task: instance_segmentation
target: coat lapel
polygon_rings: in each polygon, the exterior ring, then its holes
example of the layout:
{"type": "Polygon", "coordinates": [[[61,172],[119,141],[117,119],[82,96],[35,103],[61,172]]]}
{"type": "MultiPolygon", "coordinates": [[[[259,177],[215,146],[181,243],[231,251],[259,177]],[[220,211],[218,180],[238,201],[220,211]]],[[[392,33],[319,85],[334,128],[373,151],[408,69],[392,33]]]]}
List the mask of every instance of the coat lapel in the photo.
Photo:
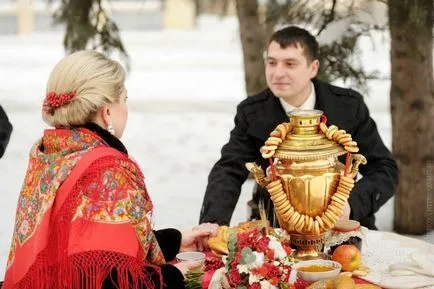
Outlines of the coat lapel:
{"type": "MultiPolygon", "coordinates": [[[[251,107],[253,108],[248,113],[250,116],[248,122],[250,125],[246,133],[257,138],[262,141],[265,141],[268,137],[270,132],[279,124],[289,120],[278,98],[269,90],[266,90],[267,95],[264,102],[259,102],[251,107]]],[[[347,130],[352,127],[353,120],[348,118],[347,112],[348,108],[340,97],[347,97],[345,96],[337,96],[331,89],[330,85],[314,78],[313,82],[315,89],[316,96],[315,109],[321,110],[328,117],[327,125],[335,124],[339,127],[347,130]]]]}
{"type": "Polygon", "coordinates": [[[336,105],[333,105],[333,103],[330,103],[330,93],[331,93],[327,85],[324,83],[318,80],[314,79],[313,81],[316,95],[315,109],[321,110],[328,118],[334,116],[336,113],[336,105]]]}
{"type": "Polygon", "coordinates": [[[268,89],[267,94],[268,94],[266,99],[261,106],[258,106],[255,112],[255,119],[251,123],[247,132],[249,134],[264,141],[268,138],[271,131],[280,123],[288,121],[288,117],[284,111],[278,98],[274,96],[272,92],[268,89]]]}
{"type": "Polygon", "coordinates": [[[352,120],[347,120],[345,119],[348,109],[330,89],[330,85],[321,81],[314,79],[313,81],[315,89],[316,94],[316,98],[315,109],[321,110],[327,118],[327,125],[329,126],[333,124],[341,128],[348,129],[348,128],[352,120]]]}

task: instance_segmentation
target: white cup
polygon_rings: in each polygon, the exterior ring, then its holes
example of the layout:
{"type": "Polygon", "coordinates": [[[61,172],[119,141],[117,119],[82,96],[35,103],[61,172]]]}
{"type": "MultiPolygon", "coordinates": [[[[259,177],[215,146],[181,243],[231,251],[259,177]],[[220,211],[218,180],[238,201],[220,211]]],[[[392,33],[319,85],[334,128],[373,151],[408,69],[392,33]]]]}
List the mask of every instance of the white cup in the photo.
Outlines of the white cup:
{"type": "Polygon", "coordinates": [[[201,270],[203,267],[206,254],[202,252],[190,251],[192,252],[183,252],[179,253],[176,255],[176,259],[178,262],[187,261],[201,261],[199,266],[196,268],[191,269],[196,271],[201,270]]]}

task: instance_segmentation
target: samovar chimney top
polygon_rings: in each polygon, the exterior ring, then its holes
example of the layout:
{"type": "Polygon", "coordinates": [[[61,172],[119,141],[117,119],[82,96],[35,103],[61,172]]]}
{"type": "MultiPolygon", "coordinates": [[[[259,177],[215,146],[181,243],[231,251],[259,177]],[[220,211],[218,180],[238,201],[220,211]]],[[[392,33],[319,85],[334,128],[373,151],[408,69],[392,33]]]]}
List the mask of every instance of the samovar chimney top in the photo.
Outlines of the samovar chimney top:
{"type": "Polygon", "coordinates": [[[290,119],[290,122],[293,128],[293,133],[301,135],[310,135],[317,134],[319,129],[319,124],[321,120],[323,113],[321,110],[311,110],[298,109],[291,111],[288,115],[290,119]]]}
{"type": "Polygon", "coordinates": [[[326,159],[332,157],[336,157],[345,154],[346,152],[342,146],[335,142],[327,139],[325,135],[321,131],[319,127],[321,122],[321,118],[324,113],[320,110],[307,110],[297,109],[292,111],[288,114],[292,128],[292,130],[278,147],[274,156],[281,159],[298,160],[305,160],[326,159]]]}

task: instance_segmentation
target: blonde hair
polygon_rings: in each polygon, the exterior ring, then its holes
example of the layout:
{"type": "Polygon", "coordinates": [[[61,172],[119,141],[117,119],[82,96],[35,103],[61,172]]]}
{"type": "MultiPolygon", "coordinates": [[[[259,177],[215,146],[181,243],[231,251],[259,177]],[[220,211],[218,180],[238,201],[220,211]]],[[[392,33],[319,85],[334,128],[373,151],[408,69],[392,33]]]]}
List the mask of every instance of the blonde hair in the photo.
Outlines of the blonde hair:
{"type": "Polygon", "coordinates": [[[58,107],[46,107],[43,111],[43,120],[48,124],[55,127],[70,127],[84,124],[92,120],[98,110],[108,103],[117,103],[124,88],[125,72],[122,66],[117,62],[96,51],[79,51],[65,57],[57,63],[51,73],[47,83],[46,94],[53,92],[57,95],[65,93],[75,93],[71,100],[58,107]]]}

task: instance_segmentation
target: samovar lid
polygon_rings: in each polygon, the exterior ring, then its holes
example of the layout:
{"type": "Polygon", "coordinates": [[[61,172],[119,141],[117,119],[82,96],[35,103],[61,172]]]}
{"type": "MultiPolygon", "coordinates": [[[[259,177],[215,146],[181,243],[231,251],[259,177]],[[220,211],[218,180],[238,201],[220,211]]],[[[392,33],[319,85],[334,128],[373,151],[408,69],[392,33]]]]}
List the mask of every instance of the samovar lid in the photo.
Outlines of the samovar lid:
{"type": "Polygon", "coordinates": [[[337,143],[328,139],[320,130],[319,126],[323,112],[319,110],[298,110],[293,111],[289,114],[292,131],[288,133],[285,139],[278,147],[275,153],[274,157],[281,159],[298,160],[310,160],[325,159],[342,155],[346,153],[345,149],[337,143]]]}

